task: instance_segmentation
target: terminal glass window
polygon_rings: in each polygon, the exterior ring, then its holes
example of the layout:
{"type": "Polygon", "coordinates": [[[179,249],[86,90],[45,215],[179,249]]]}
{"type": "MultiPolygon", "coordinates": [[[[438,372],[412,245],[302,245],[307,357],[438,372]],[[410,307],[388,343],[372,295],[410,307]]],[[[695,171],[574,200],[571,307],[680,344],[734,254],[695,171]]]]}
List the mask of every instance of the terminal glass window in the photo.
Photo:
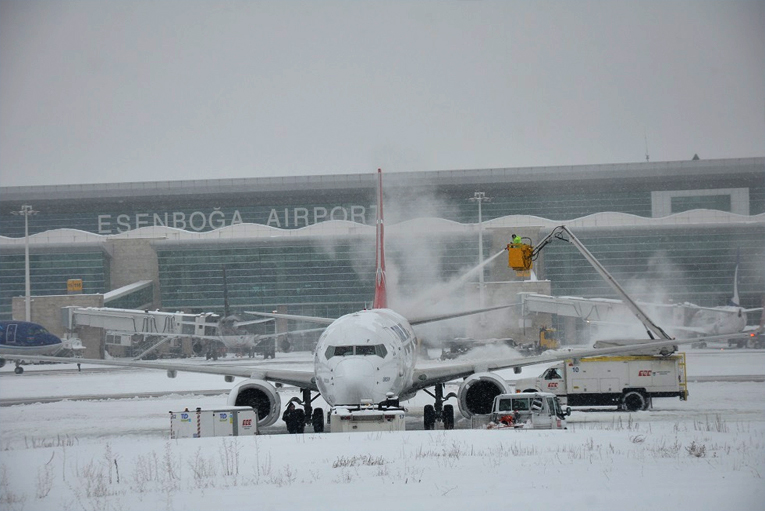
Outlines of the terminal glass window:
{"type": "Polygon", "coordinates": [[[711,195],[689,196],[676,196],[671,198],[671,213],[677,213],[697,209],[709,209],[725,211],[731,211],[731,194],[725,195],[711,195]]]}

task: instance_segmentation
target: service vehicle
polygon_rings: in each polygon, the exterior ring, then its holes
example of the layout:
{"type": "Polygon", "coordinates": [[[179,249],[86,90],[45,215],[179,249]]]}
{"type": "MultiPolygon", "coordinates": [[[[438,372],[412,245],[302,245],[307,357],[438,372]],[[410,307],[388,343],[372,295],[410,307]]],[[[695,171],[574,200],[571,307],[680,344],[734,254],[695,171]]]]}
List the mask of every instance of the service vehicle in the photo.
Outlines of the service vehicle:
{"type": "Polygon", "coordinates": [[[556,331],[556,329],[545,326],[539,328],[539,336],[537,341],[532,343],[522,344],[517,347],[518,351],[525,355],[538,355],[548,350],[560,349],[560,343],[553,335],[556,331]]]}
{"type": "Polygon", "coordinates": [[[522,429],[566,429],[565,417],[571,414],[571,408],[563,410],[557,397],[553,393],[545,392],[525,392],[512,394],[501,394],[495,397],[492,408],[488,429],[501,429],[505,428],[522,429]]]}
{"type": "Polygon", "coordinates": [[[362,406],[333,407],[329,415],[330,432],[358,432],[381,431],[405,431],[405,409],[401,407],[362,406]]]}
{"type": "Polygon", "coordinates": [[[686,400],[688,396],[686,377],[685,354],[679,353],[669,356],[636,355],[618,356],[606,356],[566,360],[547,369],[539,377],[516,380],[516,390],[525,392],[534,391],[551,392],[560,398],[562,403],[569,406],[604,406],[613,405],[629,411],[646,410],[651,404],[652,397],[678,397],[682,400],[686,400]]]}

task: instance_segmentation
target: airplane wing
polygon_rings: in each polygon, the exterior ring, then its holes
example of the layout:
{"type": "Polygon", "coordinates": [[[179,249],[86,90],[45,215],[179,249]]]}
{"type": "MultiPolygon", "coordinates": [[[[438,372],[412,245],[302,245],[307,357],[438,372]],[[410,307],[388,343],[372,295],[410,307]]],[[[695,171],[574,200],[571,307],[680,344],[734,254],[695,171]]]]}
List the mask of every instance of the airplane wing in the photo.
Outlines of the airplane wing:
{"type": "MultiPolygon", "coordinates": [[[[407,317],[407,319],[412,326],[420,325],[421,324],[449,319],[491,311],[506,308],[514,307],[519,304],[515,303],[491,307],[445,314],[431,315],[416,317],[407,317]]],[[[311,316],[293,315],[289,314],[267,313],[251,311],[245,311],[246,314],[250,314],[272,318],[311,322],[328,325],[334,322],[336,319],[311,316]]]]}
{"type": "Polygon", "coordinates": [[[320,324],[328,325],[335,321],[336,318],[328,318],[313,316],[308,316],[285,314],[269,313],[250,311],[245,311],[245,314],[260,316],[277,319],[284,319],[300,321],[312,322],[320,324]]]}
{"type": "Polygon", "coordinates": [[[260,379],[318,391],[314,378],[314,369],[307,370],[272,368],[267,364],[247,366],[238,365],[177,363],[158,361],[111,360],[79,358],[66,358],[50,356],[10,355],[3,355],[2,358],[9,360],[17,360],[68,363],[74,362],[84,364],[165,370],[169,373],[173,371],[189,372],[207,374],[236,377],[260,379]]]}
{"type": "Polygon", "coordinates": [[[703,341],[726,341],[731,338],[748,337],[748,333],[698,337],[690,339],[664,339],[647,342],[604,348],[595,348],[579,350],[563,351],[559,350],[553,353],[528,357],[486,361],[471,361],[452,363],[447,363],[425,368],[416,368],[413,375],[412,391],[420,390],[434,385],[469,376],[476,373],[510,368],[523,367],[542,363],[557,362],[569,359],[628,353],[649,348],[657,348],[671,344],[688,344],[703,341]]]}
{"type": "Polygon", "coordinates": [[[236,321],[234,324],[235,327],[247,326],[249,325],[265,323],[267,322],[274,321],[274,318],[263,318],[265,319],[246,321],[236,321]]]}
{"type": "Polygon", "coordinates": [[[469,315],[479,314],[485,312],[507,308],[513,307],[520,304],[515,303],[513,304],[509,304],[484,308],[445,314],[432,315],[416,317],[407,317],[407,319],[412,326],[414,326],[426,323],[461,317],[469,315]]]}

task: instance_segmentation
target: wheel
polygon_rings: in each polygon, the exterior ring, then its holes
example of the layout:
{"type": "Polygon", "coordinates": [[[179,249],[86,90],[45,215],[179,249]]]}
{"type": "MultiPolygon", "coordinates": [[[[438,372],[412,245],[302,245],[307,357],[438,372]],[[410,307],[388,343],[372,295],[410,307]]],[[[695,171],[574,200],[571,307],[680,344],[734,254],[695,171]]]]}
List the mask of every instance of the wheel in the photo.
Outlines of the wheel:
{"type": "Polygon", "coordinates": [[[435,411],[433,405],[426,405],[424,408],[424,430],[430,430],[434,429],[435,421],[435,411]]]}
{"type": "Polygon", "coordinates": [[[295,409],[295,419],[296,433],[300,433],[300,434],[304,433],[305,425],[305,414],[304,410],[300,409],[295,409]]]}
{"type": "Polygon", "coordinates": [[[24,371],[23,367],[19,366],[16,366],[14,370],[15,374],[22,374],[24,371]]]}
{"type": "Polygon", "coordinates": [[[637,391],[630,391],[625,393],[622,399],[623,404],[625,409],[631,412],[642,410],[646,409],[647,405],[647,401],[645,397],[641,392],[637,391]]]}
{"type": "Polygon", "coordinates": [[[324,430],[324,413],[322,408],[314,409],[312,416],[312,423],[313,429],[315,433],[322,433],[324,430]]]}
{"type": "Polygon", "coordinates": [[[454,409],[452,405],[445,405],[443,409],[443,415],[442,415],[444,427],[445,430],[450,430],[454,429],[454,409]]]}

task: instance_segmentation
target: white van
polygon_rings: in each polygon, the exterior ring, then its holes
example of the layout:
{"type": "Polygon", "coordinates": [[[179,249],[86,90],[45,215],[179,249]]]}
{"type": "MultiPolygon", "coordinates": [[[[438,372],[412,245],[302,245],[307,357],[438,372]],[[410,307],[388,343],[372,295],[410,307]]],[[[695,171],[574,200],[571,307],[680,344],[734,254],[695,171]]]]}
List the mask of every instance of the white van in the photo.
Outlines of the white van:
{"type": "Polygon", "coordinates": [[[525,392],[512,394],[501,394],[495,397],[491,414],[491,420],[487,429],[501,429],[505,428],[522,429],[566,429],[565,417],[571,414],[570,407],[563,411],[557,398],[554,394],[546,392],[525,392]]]}

